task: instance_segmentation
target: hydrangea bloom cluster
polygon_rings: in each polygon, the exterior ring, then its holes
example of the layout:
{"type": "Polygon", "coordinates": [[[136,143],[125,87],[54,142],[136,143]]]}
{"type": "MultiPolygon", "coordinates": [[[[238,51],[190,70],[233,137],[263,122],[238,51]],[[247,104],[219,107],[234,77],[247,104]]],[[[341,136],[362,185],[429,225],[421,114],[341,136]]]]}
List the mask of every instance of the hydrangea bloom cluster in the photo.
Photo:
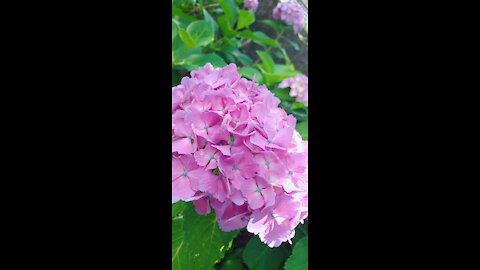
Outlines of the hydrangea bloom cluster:
{"type": "Polygon", "coordinates": [[[172,88],[172,203],[179,201],[193,201],[197,212],[206,215],[214,208],[220,228],[225,231],[229,231],[245,227],[249,232],[259,235],[261,241],[272,247],[277,247],[283,242],[289,241],[295,235],[295,227],[308,217],[308,145],[295,129],[296,119],[278,106],[280,102],[265,86],[258,86],[255,82],[239,77],[235,63],[222,68],[214,68],[209,63],[204,66],[191,73],[191,77],[184,77],[179,85],[172,88]]]}
{"type": "Polygon", "coordinates": [[[281,2],[277,4],[273,11],[273,18],[277,20],[281,20],[288,24],[293,26],[295,34],[296,33],[300,32],[304,27],[305,22],[304,13],[303,9],[297,4],[291,1],[286,2],[281,2]]]}
{"type": "Polygon", "coordinates": [[[258,0],[245,0],[244,3],[244,8],[253,11],[251,12],[256,12],[258,5],[258,0]]]}
{"type": "Polygon", "coordinates": [[[295,97],[296,97],[296,101],[301,102],[305,104],[305,106],[308,106],[308,77],[304,75],[297,75],[297,76],[285,79],[279,85],[280,88],[283,88],[290,87],[290,96],[295,97]]]}

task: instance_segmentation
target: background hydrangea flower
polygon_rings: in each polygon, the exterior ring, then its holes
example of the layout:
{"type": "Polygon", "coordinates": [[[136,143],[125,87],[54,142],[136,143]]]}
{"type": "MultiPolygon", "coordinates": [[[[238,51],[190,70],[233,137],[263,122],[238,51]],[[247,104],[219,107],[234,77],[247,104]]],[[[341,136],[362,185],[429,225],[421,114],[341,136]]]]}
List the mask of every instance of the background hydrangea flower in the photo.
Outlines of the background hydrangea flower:
{"type": "Polygon", "coordinates": [[[290,87],[290,96],[295,97],[296,97],[296,101],[301,102],[305,104],[305,106],[308,106],[308,77],[304,75],[297,75],[297,76],[285,79],[279,85],[280,88],[283,88],[290,87]]]}
{"type": "Polygon", "coordinates": [[[276,7],[273,10],[273,17],[274,19],[283,21],[288,24],[293,26],[295,34],[296,33],[300,32],[304,27],[305,22],[303,9],[297,4],[291,1],[286,2],[282,2],[278,3],[276,7]]]}
{"type": "Polygon", "coordinates": [[[180,200],[193,202],[198,214],[206,215],[214,209],[220,229],[229,231],[246,227],[249,232],[259,235],[259,239],[271,247],[277,247],[294,236],[296,226],[308,217],[308,151],[307,142],[302,140],[300,134],[295,130],[296,120],[277,105],[281,102],[265,87],[240,77],[234,64],[221,68],[215,68],[210,64],[191,72],[191,77],[183,78],[180,85],[172,88],[172,203],[180,200]]]}
{"type": "Polygon", "coordinates": [[[245,0],[244,3],[244,8],[253,11],[251,12],[256,12],[258,5],[258,0],[245,0]]]}

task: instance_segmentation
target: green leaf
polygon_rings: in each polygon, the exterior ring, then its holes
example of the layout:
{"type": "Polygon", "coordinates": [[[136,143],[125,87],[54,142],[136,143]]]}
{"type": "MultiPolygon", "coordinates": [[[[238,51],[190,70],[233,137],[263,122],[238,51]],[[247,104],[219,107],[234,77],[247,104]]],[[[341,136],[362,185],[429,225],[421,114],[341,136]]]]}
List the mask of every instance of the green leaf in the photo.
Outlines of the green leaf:
{"type": "Polygon", "coordinates": [[[178,34],[172,41],[172,63],[178,61],[181,55],[184,51],[186,48],[185,44],[184,44],[178,34]]]}
{"type": "Polygon", "coordinates": [[[178,28],[175,22],[174,23],[172,19],[172,42],[173,40],[177,35],[178,33],[178,28]]]}
{"type": "Polygon", "coordinates": [[[192,268],[187,268],[185,269],[205,270],[209,270],[219,261],[224,257],[225,253],[231,246],[234,237],[238,234],[238,230],[231,232],[222,232],[218,226],[216,218],[213,212],[206,216],[198,215],[192,206],[184,210],[184,219],[185,243],[187,243],[187,249],[190,255],[188,259],[192,268]]]}
{"type": "Polygon", "coordinates": [[[243,270],[243,265],[240,259],[229,259],[224,262],[222,267],[221,270],[243,270]]]}
{"type": "MultiPolygon", "coordinates": [[[[292,110],[288,112],[290,113],[296,118],[298,122],[301,122],[308,121],[308,111],[304,109],[299,109],[301,110],[292,110]]],[[[308,140],[308,131],[303,138],[304,140],[308,140]]],[[[284,106],[287,107],[289,106],[284,106]]]]}
{"type": "Polygon", "coordinates": [[[308,122],[306,121],[302,122],[297,123],[296,128],[296,129],[300,134],[301,135],[303,140],[307,140],[308,142],[308,122]]]}
{"type": "Polygon", "coordinates": [[[293,100],[293,96],[292,98],[289,94],[289,90],[285,88],[277,88],[270,91],[281,100],[283,101],[288,100],[293,100]]]}
{"type": "Polygon", "coordinates": [[[295,70],[295,68],[291,65],[283,65],[275,64],[274,67],[274,72],[269,72],[266,70],[261,70],[263,71],[263,75],[267,84],[270,85],[280,82],[285,79],[296,75],[301,74],[300,72],[295,70]]]}
{"type": "Polygon", "coordinates": [[[189,21],[193,21],[197,20],[196,18],[185,13],[179,8],[173,5],[172,6],[172,15],[175,15],[181,18],[185,19],[189,21]]]}
{"type": "Polygon", "coordinates": [[[204,46],[209,44],[209,43],[213,42],[214,38],[214,28],[213,23],[208,21],[203,20],[199,20],[192,23],[187,27],[187,31],[194,41],[196,47],[204,46]]]}
{"type": "Polygon", "coordinates": [[[274,72],[275,64],[273,60],[270,55],[265,52],[261,51],[256,51],[262,62],[263,66],[264,69],[268,72],[274,72]]]}
{"type": "Polygon", "coordinates": [[[251,57],[243,53],[239,52],[237,54],[237,52],[233,54],[238,60],[241,63],[246,66],[249,66],[254,63],[251,57]]]}
{"type": "Polygon", "coordinates": [[[188,256],[189,255],[186,249],[186,243],[184,237],[185,235],[183,229],[183,218],[180,218],[172,220],[172,270],[177,270],[188,269],[189,265],[188,256]]]}
{"type": "Polygon", "coordinates": [[[285,265],[285,270],[301,270],[308,269],[308,237],[306,237],[302,239],[296,244],[295,245],[293,249],[292,254],[286,262],[285,265]]]}
{"type": "Polygon", "coordinates": [[[239,10],[237,27],[235,28],[238,30],[246,27],[252,24],[255,20],[255,16],[253,12],[246,10],[239,10]]]}
{"type": "Polygon", "coordinates": [[[301,50],[300,49],[300,46],[295,42],[293,41],[289,38],[285,36],[281,37],[284,38],[282,39],[286,41],[297,51],[301,50]]]}
{"type": "Polygon", "coordinates": [[[181,40],[183,41],[187,48],[192,48],[196,47],[195,41],[193,39],[189,33],[184,29],[179,29],[179,31],[178,33],[181,40]]]}
{"type": "Polygon", "coordinates": [[[253,64],[253,61],[248,55],[244,54],[237,50],[238,51],[234,51],[233,54],[243,65],[249,65],[253,64]]]}
{"type": "Polygon", "coordinates": [[[203,66],[207,63],[211,63],[214,67],[223,67],[227,65],[227,64],[221,57],[214,53],[209,53],[211,54],[197,54],[191,55],[185,58],[184,60],[186,67],[189,71],[196,69],[203,66]]]}
{"type": "Polygon", "coordinates": [[[294,102],[291,107],[293,109],[297,109],[305,107],[305,105],[303,103],[299,102],[294,102]]]}
{"type": "Polygon", "coordinates": [[[302,239],[306,236],[308,235],[308,220],[303,223],[305,224],[299,224],[295,229],[295,235],[292,240],[292,243],[295,245],[298,241],[302,239]]]}
{"type": "Polygon", "coordinates": [[[275,40],[271,38],[264,33],[260,31],[253,32],[249,30],[245,30],[243,31],[238,33],[238,36],[251,40],[258,44],[263,45],[267,45],[271,46],[275,48],[279,48],[280,44],[275,40]]]}
{"type": "Polygon", "coordinates": [[[264,83],[264,80],[262,75],[260,71],[257,69],[249,67],[243,67],[238,69],[239,74],[243,75],[242,76],[251,80],[255,77],[255,81],[260,85],[264,83]]]}
{"type": "Polygon", "coordinates": [[[220,5],[222,8],[226,17],[233,26],[234,24],[237,19],[238,12],[237,11],[237,5],[232,1],[234,0],[217,0],[220,5]]]}
{"type": "Polygon", "coordinates": [[[178,28],[182,28],[186,29],[190,23],[190,21],[174,17],[172,17],[172,21],[175,22],[178,28]]]}
{"type": "Polygon", "coordinates": [[[242,43],[240,40],[241,39],[233,38],[224,38],[223,41],[224,41],[226,45],[238,47],[240,47],[242,43]]]}
{"type": "Polygon", "coordinates": [[[224,37],[229,37],[227,38],[233,37],[236,35],[236,31],[234,30],[233,29],[232,25],[233,25],[228,19],[226,15],[222,15],[217,18],[218,23],[224,37]]]}
{"type": "Polygon", "coordinates": [[[172,218],[176,216],[180,213],[187,207],[187,203],[182,201],[180,201],[172,205],[172,218]]]}
{"type": "Polygon", "coordinates": [[[208,12],[206,9],[203,9],[203,12],[205,21],[207,21],[212,22],[214,29],[214,33],[215,35],[218,31],[218,27],[219,28],[218,24],[215,20],[208,12]]]}
{"type": "Polygon", "coordinates": [[[289,253],[287,246],[283,244],[279,247],[275,248],[271,248],[266,245],[260,241],[258,236],[254,236],[256,237],[251,238],[247,244],[243,253],[243,257],[244,261],[250,270],[272,270],[281,269],[289,253]]]}
{"type": "Polygon", "coordinates": [[[222,51],[226,54],[230,54],[234,56],[244,65],[250,65],[254,62],[253,61],[249,56],[245,54],[240,52],[235,46],[228,46],[222,49],[222,51]]]}

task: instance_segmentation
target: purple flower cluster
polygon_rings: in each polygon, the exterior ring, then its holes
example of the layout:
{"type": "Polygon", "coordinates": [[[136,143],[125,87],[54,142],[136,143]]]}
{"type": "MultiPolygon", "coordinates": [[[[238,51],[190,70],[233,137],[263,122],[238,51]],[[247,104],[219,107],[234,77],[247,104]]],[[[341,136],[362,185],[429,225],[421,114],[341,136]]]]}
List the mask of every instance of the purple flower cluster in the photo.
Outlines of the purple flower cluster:
{"type": "Polygon", "coordinates": [[[245,227],[250,232],[260,236],[261,241],[272,247],[277,247],[294,236],[296,226],[308,217],[308,145],[295,129],[296,119],[278,106],[280,102],[265,86],[259,86],[255,83],[239,76],[235,63],[222,68],[214,68],[209,63],[204,66],[191,73],[191,77],[184,77],[179,85],[172,88],[172,204],[180,200],[193,202],[199,214],[209,214],[212,206],[215,211],[220,228],[225,231],[229,231],[245,227]]]}
{"type": "Polygon", "coordinates": [[[303,29],[305,22],[303,9],[297,4],[293,2],[289,1],[290,2],[282,2],[277,4],[273,11],[273,18],[277,20],[281,20],[288,24],[293,26],[295,34],[299,32],[303,29]]]}
{"type": "Polygon", "coordinates": [[[304,75],[297,75],[297,76],[286,79],[282,81],[279,85],[280,88],[283,88],[290,87],[290,96],[295,97],[296,97],[296,101],[301,102],[305,104],[305,106],[308,106],[308,77],[304,75]]]}
{"type": "Polygon", "coordinates": [[[253,11],[251,12],[256,12],[258,5],[258,0],[245,0],[244,3],[244,8],[253,11]]]}

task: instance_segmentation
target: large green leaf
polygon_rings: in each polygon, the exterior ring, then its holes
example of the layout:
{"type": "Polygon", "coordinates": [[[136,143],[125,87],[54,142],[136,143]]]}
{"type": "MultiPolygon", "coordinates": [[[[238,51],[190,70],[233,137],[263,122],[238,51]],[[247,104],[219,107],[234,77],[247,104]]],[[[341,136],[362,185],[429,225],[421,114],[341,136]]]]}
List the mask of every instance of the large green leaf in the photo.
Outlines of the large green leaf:
{"type": "Polygon", "coordinates": [[[194,54],[189,56],[184,59],[184,63],[185,67],[186,68],[190,71],[198,68],[203,66],[207,63],[211,63],[214,67],[223,67],[227,65],[227,63],[218,55],[214,53],[209,53],[211,54],[194,54]]]}
{"type": "Polygon", "coordinates": [[[179,35],[177,35],[172,41],[172,62],[175,62],[179,60],[180,58],[180,57],[186,49],[186,47],[184,43],[181,39],[179,35]]]}
{"type": "Polygon", "coordinates": [[[264,80],[261,72],[257,69],[249,67],[238,68],[239,75],[240,74],[244,77],[249,79],[252,80],[255,78],[255,81],[260,85],[264,83],[264,80]]]}
{"type": "Polygon", "coordinates": [[[308,236],[303,238],[299,241],[295,245],[293,249],[292,254],[286,262],[284,270],[301,270],[308,269],[308,236]]]}
{"type": "Polygon", "coordinates": [[[253,60],[247,55],[239,51],[237,47],[235,46],[227,46],[222,49],[222,52],[228,55],[229,54],[233,55],[237,59],[244,65],[251,65],[253,62],[253,60]]]}
{"type": "Polygon", "coordinates": [[[174,23],[172,19],[172,42],[175,37],[176,37],[178,32],[178,28],[175,22],[174,23]]]}
{"type": "Polygon", "coordinates": [[[183,41],[187,48],[192,48],[196,47],[196,44],[191,35],[184,29],[179,29],[179,31],[178,33],[181,40],[183,41]]]}
{"type": "Polygon", "coordinates": [[[271,92],[277,97],[283,101],[287,100],[292,101],[293,101],[294,98],[289,95],[290,90],[286,88],[275,88],[277,89],[272,89],[271,92]]]}
{"type": "Polygon", "coordinates": [[[308,221],[305,221],[304,224],[299,224],[295,229],[295,235],[292,239],[292,243],[295,245],[298,241],[302,239],[306,236],[308,235],[308,221]]]}
{"type": "Polygon", "coordinates": [[[235,28],[238,30],[246,27],[250,25],[255,21],[255,17],[254,13],[248,10],[239,10],[237,27],[235,28]]]}
{"type": "Polygon", "coordinates": [[[263,45],[267,45],[271,46],[275,48],[279,48],[280,44],[275,40],[271,38],[267,35],[264,33],[260,31],[253,32],[249,30],[244,30],[238,34],[240,37],[248,39],[253,41],[258,44],[263,45]]]}
{"type": "Polygon", "coordinates": [[[184,222],[183,217],[179,218],[172,219],[172,270],[178,270],[189,269],[188,252],[186,249],[186,242],[184,238],[185,235],[183,230],[183,226],[184,222]]]}
{"type": "Polygon", "coordinates": [[[224,257],[226,251],[231,247],[233,239],[238,233],[238,231],[228,232],[221,231],[219,227],[214,213],[213,212],[206,216],[204,216],[197,214],[193,207],[188,207],[184,212],[184,222],[185,239],[188,251],[190,255],[189,258],[192,268],[191,269],[199,270],[210,269],[224,257]]]}
{"type": "Polygon", "coordinates": [[[237,10],[237,6],[234,2],[233,0],[217,0],[217,1],[223,9],[224,13],[229,21],[230,21],[231,25],[235,25],[234,24],[237,19],[238,14],[237,10]]]}
{"type": "Polygon", "coordinates": [[[172,218],[176,216],[180,213],[187,207],[187,203],[182,201],[180,201],[172,205],[172,218]]]}
{"type": "Polygon", "coordinates": [[[215,35],[218,31],[218,27],[219,27],[217,22],[215,20],[208,12],[206,9],[203,9],[203,12],[205,21],[209,21],[212,22],[212,23],[214,27],[214,33],[215,35]]]}
{"type": "Polygon", "coordinates": [[[271,248],[266,245],[259,240],[258,235],[249,240],[245,249],[243,253],[243,258],[250,270],[281,270],[288,255],[289,255],[289,251],[285,244],[283,244],[279,247],[275,248],[271,248]]]}
{"type": "Polygon", "coordinates": [[[305,107],[304,103],[298,102],[294,102],[291,107],[292,109],[296,109],[303,108],[305,107]]]}
{"type": "Polygon", "coordinates": [[[283,65],[275,64],[274,67],[274,72],[269,72],[266,70],[261,66],[259,66],[262,72],[266,82],[269,86],[276,83],[280,82],[285,79],[302,73],[298,72],[300,71],[296,71],[292,65],[283,65]]]}
{"type": "Polygon", "coordinates": [[[301,122],[297,123],[296,128],[296,129],[300,134],[301,135],[303,140],[308,140],[308,122],[304,121],[305,122],[301,122]]]}
{"type": "Polygon", "coordinates": [[[275,65],[274,61],[270,55],[263,51],[256,51],[262,62],[263,66],[264,69],[268,72],[274,72],[275,65]]]}
{"type": "Polygon", "coordinates": [[[210,21],[203,20],[199,20],[192,23],[187,27],[187,31],[193,40],[196,48],[197,47],[204,46],[209,44],[209,43],[213,42],[214,38],[214,27],[212,22],[210,21]]]}
{"type": "Polygon", "coordinates": [[[229,21],[226,15],[222,15],[217,18],[218,23],[224,37],[233,37],[236,35],[236,31],[233,28],[233,24],[229,21]]]}
{"type": "Polygon", "coordinates": [[[224,257],[226,251],[231,247],[233,239],[238,233],[238,231],[229,232],[227,233],[220,230],[214,213],[204,216],[197,214],[192,204],[188,202],[183,209],[172,219],[172,270],[211,270],[214,265],[224,257]]]}

